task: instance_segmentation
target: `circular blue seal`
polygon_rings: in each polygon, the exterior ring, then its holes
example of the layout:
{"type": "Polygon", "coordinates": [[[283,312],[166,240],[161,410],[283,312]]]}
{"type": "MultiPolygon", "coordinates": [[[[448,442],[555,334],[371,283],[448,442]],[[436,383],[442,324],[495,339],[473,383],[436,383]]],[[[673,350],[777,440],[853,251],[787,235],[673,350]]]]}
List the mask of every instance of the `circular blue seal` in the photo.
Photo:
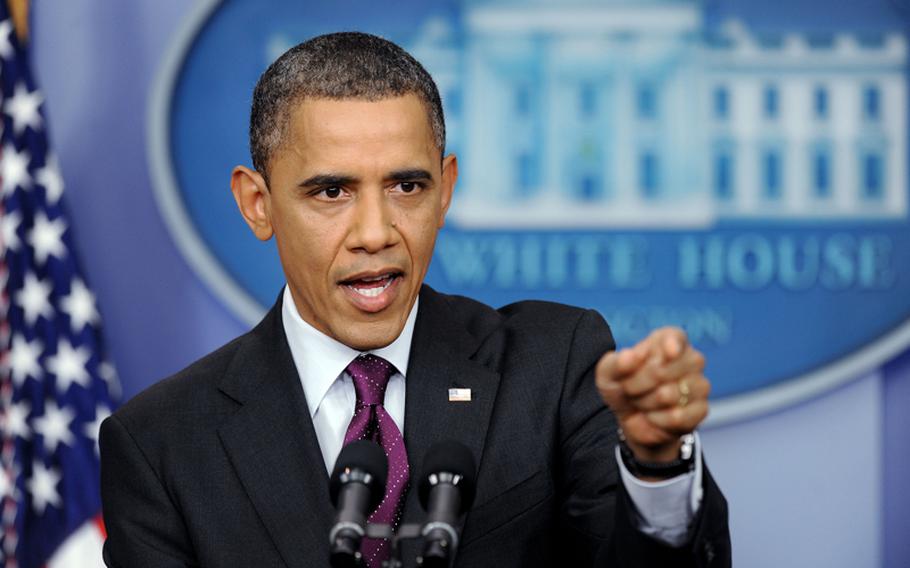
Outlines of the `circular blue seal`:
{"type": "Polygon", "coordinates": [[[237,1],[201,3],[164,63],[150,109],[151,158],[159,204],[179,247],[207,284],[246,321],[256,322],[284,282],[275,247],[255,240],[241,219],[228,189],[231,167],[248,162],[247,125],[252,88],[260,73],[284,50],[315,34],[353,28],[386,36],[414,54],[434,76],[444,100],[450,151],[460,156],[461,176],[446,228],[441,232],[427,279],[435,288],[499,305],[527,297],[594,307],[606,316],[620,345],[629,345],[661,325],[681,325],[706,356],[714,388],[713,423],[754,415],[813,396],[859,375],[900,352],[910,343],[910,220],[908,216],[907,37],[883,6],[829,18],[821,28],[812,13],[779,15],[730,2],[724,12],[695,2],[542,1],[453,0],[430,3],[403,0],[393,8],[348,0],[330,3],[237,1]]]}

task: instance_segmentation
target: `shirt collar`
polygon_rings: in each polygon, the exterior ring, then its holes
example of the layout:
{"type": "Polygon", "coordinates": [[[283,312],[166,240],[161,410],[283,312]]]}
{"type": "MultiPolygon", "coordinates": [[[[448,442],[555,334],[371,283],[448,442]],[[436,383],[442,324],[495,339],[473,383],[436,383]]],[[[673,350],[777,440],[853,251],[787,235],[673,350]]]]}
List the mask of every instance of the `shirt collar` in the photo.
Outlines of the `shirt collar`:
{"type": "MultiPolygon", "coordinates": [[[[305,394],[311,418],[315,414],[327,392],[351,361],[363,352],[351,348],[319,331],[301,318],[294,302],[288,286],[285,286],[282,305],[282,320],[285,333],[305,394]]],[[[419,301],[419,297],[415,302],[400,335],[389,345],[369,352],[381,357],[392,363],[402,376],[406,375],[419,301]]]]}

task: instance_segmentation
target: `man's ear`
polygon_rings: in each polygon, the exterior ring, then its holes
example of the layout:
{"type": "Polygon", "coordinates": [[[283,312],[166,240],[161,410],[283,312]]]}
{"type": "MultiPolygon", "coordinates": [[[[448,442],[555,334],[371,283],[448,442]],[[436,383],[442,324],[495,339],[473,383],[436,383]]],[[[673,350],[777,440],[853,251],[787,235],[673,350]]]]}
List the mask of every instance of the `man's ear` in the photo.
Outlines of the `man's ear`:
{"type": "Polygon", "coordinates": [[[455,186],[458,176],[458,169],[457,158],[455,154],[450,154],[443,159],[442,168],[442,178],[441,193],[442,205],[438,227],[443,228],[445,221],[445,217],[451,203],[455,186]]]}
{"type": "Polygon", "coordinates": [[[263,177],[260,173],[245,166],[237,166],[232,170],[231,181],[231,190],[242,216],[257,238],[264,241],[270,239],[274,233],[270,217],[270,193],[263,177]]]}

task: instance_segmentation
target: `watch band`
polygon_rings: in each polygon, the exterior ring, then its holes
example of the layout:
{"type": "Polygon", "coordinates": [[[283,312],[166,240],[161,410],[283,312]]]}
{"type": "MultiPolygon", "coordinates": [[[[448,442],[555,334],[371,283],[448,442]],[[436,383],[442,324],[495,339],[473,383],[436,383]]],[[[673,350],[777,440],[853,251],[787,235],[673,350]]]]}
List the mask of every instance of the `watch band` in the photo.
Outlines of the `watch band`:
{"type": "Polygon", "coordinates": [[[662,479],[668,479],[694,471],[695,462],[694,455],[694,445],[695,439],[693,433],[681,437],[682,445],[680,449],[680,456],[675,460],[668,462],[644,462],[636,459],[633,452],[626,442],[625,437],[620,428],[619,435],[620,439],[619,443],[620,455],[624,465],[635,477],[650,477],[662,479]]]}

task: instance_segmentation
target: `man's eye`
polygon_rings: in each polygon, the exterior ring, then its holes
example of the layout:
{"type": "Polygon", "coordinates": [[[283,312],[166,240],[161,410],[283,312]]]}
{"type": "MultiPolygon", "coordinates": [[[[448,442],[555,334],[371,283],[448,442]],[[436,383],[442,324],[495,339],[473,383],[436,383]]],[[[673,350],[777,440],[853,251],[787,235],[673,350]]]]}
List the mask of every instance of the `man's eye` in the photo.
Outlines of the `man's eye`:
{"type": "Polygon", "coordinates": [[[330,199],[336,199],[341,196],[342,191],[341,188],[333,186],[333,187],[326,188],[322,190],[323,195],[330,199]]]}
{"type": "Polygon", "coordinates": [[[418,189],[419,189],[420,185],[415,182],[401,182],[399,185],[402,192],[406,193],[410,193],[418,189]]]}

